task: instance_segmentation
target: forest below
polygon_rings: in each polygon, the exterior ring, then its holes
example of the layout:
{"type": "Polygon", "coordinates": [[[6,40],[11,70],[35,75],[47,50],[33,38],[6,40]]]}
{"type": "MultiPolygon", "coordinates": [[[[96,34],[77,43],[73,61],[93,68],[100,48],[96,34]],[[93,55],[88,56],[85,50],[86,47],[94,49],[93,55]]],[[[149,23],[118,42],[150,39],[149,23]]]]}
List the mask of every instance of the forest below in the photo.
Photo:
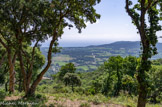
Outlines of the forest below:
{"type": "MultiPolygon", "coordinates": [[[[103,107],[162,107],[162,43],[158,43],[158,41],[162,36],[158,34],[162,31],[162,0],[135,0],[125,0],[123,9],[130,20],[128,22],[135,26],[139,42],[122,41],[104,45],[83,47],[75,47],[63,48],[59,47],[59,41],[67,29],[70,32],[72,28],[76,29],[80,33],[90,24],[97,23],[101,16],[96,9],[96,5],[103,1],[99,0],[0,0],[0,107],[103,107]],[[46,47],[41,47],[41,45],[48,41],[50,44],[46,47]]],[[[111,18],[112,13],[105,13],[111,18]]],[[[115,27],[113,32],[120,30],[115,27]]],[[[115,12],[115,7],[113,6],[112,12],[115,12]]],[[[117,19],[123,20],[119,15],[117,19]]],[[[103,39],[103,35],[97,35],[103,39]]],[[[112,27],[111,23],[106,26],[112,27]]],[[[106,35],[112,36],[109,32],[106,35]]],[[[130,30],[126,30],[125,35],[130,30]]],[[[69,36],[68,40],[73,39],[69,36]]],[[[114,2],[115,1],[110,1],[106,3],[114,2]]],[[[117,37],[114,41],[118,41],[117,37]]]]}

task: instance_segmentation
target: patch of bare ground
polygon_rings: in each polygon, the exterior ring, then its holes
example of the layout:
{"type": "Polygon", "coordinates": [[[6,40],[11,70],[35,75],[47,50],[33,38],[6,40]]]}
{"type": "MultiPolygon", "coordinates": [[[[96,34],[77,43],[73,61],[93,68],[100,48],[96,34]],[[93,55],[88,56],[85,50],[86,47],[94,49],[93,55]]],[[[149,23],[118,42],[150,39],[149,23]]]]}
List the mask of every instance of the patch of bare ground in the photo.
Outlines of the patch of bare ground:
{"type": "Polygon", "coordinates": [[[5,101],[11,101],[12,99],[12,101],[21,99],[23,97],[19,96],[6,96],[4,100],[5,101]]]}
{"type": "Polygon", "coordinates": [[[63,98],[57,99],[54,98],[56,97],[50,96],[48,99],[48,100],[45,105],[48,106],[52,106],[52,105],[56,107],[58,106],[61,107],[59,106],[64,107],[86,107],[88,106],[81,106],[81,104],[83,104],[87,103],[90,105],[88,107],[127,107],[122,105],[116,104],[102,103],[96,105],[91,102],[89,103],[87,101],[77,100],[72,100],[74,101],[67,99],[63,98]]]}

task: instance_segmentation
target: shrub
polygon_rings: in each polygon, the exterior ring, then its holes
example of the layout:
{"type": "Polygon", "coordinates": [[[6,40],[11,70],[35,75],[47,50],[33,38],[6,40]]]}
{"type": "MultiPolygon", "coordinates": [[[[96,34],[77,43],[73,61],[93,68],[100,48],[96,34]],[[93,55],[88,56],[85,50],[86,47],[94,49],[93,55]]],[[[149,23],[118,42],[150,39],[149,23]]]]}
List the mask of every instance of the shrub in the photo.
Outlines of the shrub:
{"type": "Polygon", "coordinates": [[[102,103],[102,101],[101,101],[99,96],[94,96],[94,98],[92,100],[93,104],[97,105],[102,103]]]}
{"type": "Polygon", "coordinates": [[[90,107],[90,104],[86,102],[82,103],[81,102],[80,107],[90,107]]]}
{"type": "Polygon", "coordinates": [[[3,100],[5,98],[6,94],[4,91],[5,90],[0,90],[0,100],[3,100]]]}

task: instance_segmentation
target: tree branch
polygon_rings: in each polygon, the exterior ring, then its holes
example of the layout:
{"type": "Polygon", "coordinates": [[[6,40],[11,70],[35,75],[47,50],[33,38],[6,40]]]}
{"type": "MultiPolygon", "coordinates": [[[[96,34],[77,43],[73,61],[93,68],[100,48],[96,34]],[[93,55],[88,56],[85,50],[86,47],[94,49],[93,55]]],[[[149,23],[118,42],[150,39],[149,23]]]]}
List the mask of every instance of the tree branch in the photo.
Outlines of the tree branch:
{"type": "Polygon", "coordinates": [[[39,41],[38,39],[34,46],[32,52],[32,58],[30,62],[29,73],[28,71],[27,78],[28,78],[27,83],[30,84],[31,79],[32,75],[33,65],[34,61],[35,49],[37,46],[39,41]]]}
{"type": "Polygon", "coordinates": [[[155,5],[160,1],[157,0],[153,2],[153,0],[148,0],[148,5],[145,9],[146,12],[150,7],[156,6],[155,5]]]}
{"type": "Polygon", "coordinates": [[[129,5],[129,0],[126,0],[126,4],[125,8],[128,14],[132,19],[135,23],[137,27],[137,28],[140,32],[140,27],[139,22],[135,16],[134,16],[130,10],[129,5]]]}
{"type": "Polygon", "coordinates": [[[8,46],[4,43],[2,39],[0,37],[0,42],[7,50],[8,48],[8,46]]]}
{"type": "Polygon", "coordinates": [[[14,65],[17,57],[17,51],[16,51],[13,57],[12,62],[14,65]]]}

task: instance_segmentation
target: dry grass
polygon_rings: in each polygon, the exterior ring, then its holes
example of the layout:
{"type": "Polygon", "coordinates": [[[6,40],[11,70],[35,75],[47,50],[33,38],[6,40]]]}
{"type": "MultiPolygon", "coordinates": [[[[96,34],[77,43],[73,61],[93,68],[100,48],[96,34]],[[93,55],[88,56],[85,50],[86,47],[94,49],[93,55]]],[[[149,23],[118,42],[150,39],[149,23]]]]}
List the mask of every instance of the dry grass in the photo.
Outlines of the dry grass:
{"type": "MultiPolygon", "coordinates": [[[[87,103],[89,102],[81,100],[72,100],[74,101],[64,98],[58,98],[51,96],[48,97],[48,103],[47,101],[45,105],[48,106],[63,107],[81,107],[82,104],[86,103],[90,106],[87,107],[126,107],[125,106],[117,104],[102,103],[98,104],[97,105],[92,102],[87,103]]],[[[88,106],[84,106],[86,107],[88,106]]]]}

